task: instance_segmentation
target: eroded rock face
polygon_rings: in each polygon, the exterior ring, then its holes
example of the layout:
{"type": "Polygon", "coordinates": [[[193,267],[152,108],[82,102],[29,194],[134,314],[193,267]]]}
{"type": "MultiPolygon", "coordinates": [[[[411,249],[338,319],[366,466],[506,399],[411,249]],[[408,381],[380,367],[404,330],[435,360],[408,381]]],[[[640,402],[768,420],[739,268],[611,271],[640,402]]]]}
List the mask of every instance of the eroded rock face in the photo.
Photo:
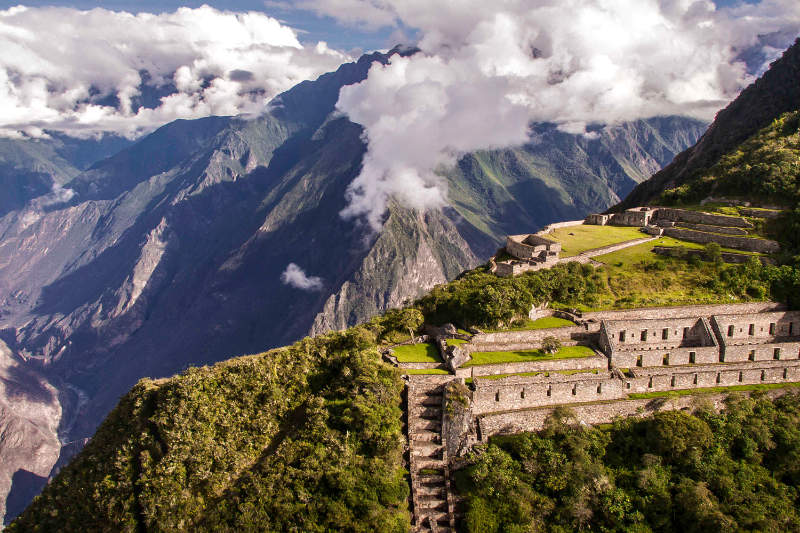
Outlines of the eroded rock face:
{"type": "Polygon", "coordinates": [[[0,340],[0,459],[0,517],[12,518],[21,512],[33,496],[37,494],[45,484],[53,465],[58,458],[61,447],[57,433],[61,417],[61,407],[58,400],[58,391],[41,376],[13,358],[11,350],[0,340]]]}

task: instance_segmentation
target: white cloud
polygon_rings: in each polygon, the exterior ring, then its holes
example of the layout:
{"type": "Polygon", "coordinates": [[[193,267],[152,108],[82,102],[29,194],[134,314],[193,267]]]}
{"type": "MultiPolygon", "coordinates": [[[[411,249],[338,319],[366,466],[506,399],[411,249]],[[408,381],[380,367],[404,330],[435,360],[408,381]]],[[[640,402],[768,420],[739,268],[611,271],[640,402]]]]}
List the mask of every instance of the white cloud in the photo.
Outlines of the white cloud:
{"type": "Polygon", "coordinates": [[[281,282],[286,285],[299,289],[307,291],[317,291],[322,289],[323,285],[322,278],[315,276],[308,276],[303,269],[294,263],[289,263],[286,269],[281,275],[281,282]]]}
{"type": "Polygon", "coordinates": [[[452,165],[460,154],[473,150],[525,143],[530,122],[553,122],[566,132],[583,134],[588,123],[611,124],[651,116],[681,114],[708,120],[754,78],[736,57],[755,46],[773,58],[777,49],[760,43],[759,37],[782,31],[786,39],[800,32],[800,3],[795,0],[770,0],[718,10],[709,0],[527,0],[436,2],[426,0],[304,0],[301,5],[349,23],[385,26],[396,20],[419,31],[421,53],[409,58],[395,57],[389,65],[373,65],[366,81],[343,89],[336,107],[364,127],[369,148],[360,174],[350,187],[344,217],[365,216],[374,229],[379,229],[389,196],[416,208],[438,207],[446,202],[446,192],[434,171],[442,165],[452,165]]]}
{"type": "Polygon", "coordinates": [[[22,132],[33,137],[44,129],[60,130],[75,135],[87,135],[107,130],[132,137],[175,119],[260,112],[270,98],[300,82],[336,68],[349,57],[330,49],[323,43],[304,47],[298,40],[295,30],[264,14],[256,12],[231,13],[204,6],[196,9],[181,8],[172,13],[136,15],[99,9],[81,11],[69,8],[34,8],[16,7],[0,12],[0,121],[0,135],[13,136],[22,132]],[[158,87],[172,86],[153,109],[135,108],[142,84],[158,87]]]}

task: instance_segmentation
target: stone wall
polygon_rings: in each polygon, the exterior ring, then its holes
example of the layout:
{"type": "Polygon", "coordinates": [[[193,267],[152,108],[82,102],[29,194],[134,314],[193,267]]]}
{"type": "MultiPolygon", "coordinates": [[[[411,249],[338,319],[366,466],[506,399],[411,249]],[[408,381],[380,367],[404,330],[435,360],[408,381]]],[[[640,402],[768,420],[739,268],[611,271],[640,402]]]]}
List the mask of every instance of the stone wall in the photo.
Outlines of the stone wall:
{"type": "Polygon", "coordinates": [[[626,393],[644,393],[661,391],[706,388],[723,386],[748,385],[766,383],[800,382],[800,361],[773,361],[737,363],[639,369],[631,370],[633,377],[624,379],[624,389],[626,393]]]}
{"type": "Polygon", "coordinates": [[[678,222],[684,222],[717,226],[753,228],[752,224],[744,218],[740,217],[706,213],[688,210],[672,208],[658,208],[655,217],[660,220],[668,220],[678,222]]]}
{"type": "Polygon", "coordinates": [[[759,313],[778,311],[786,309],[784,304],[773,302],[754,302],[750,303],[705,305],[694,305],[674,307],[657,307],[580,313],[581,318],[585,320],[593,320],[598,322],[602,320],[625,320],[658,319],[694,317],[709,317],[716,315],[759,313]]]}
{"type": "Polygon", "coordinates": [[[610,372],[604,371],[597,374],[588,373],[571,375],[551,374],[547,376],[511,376],[501,379],[475,379],[472,408],[475,415],[501,411],[517,410],[556,404],[625,398],[622,381],[614,378],[610,372]]]}
{"type": "Polygon", "coordinates": [[[599,344],[609,357],[611,366],[620,368],[694,364],[715,362],[719,360],[720,351],[715,338],[707,321],[703,318],[686,318],[603,321],[600,333],[599,344]]]}
{"type": "Polygon", "coordinates": [[[542,230],[537,233],[539,235],[544,235],[555,229],[576,226],[584,224],[584,220],[574,220],[572,221],[566,221],[548,224],[542,230]]]}
{"type": "Polygon", "coordinates": [[[544,338],[548,336],[554,336],[560,340],[582,340],[587,332],[586,326],[568,326],[564,327],[531,330],[485,333],[478,334],[472,337],[470,351],[489,351],[531,349],[537,349],[544,338]],[[515,348],[507,348],[507,346],[515,346],[515,348]]]}
{"type": "MultiPolygon", "coordinates": [[[[717,410],[724,408],[725,400],[730,394],[721,393],[698,396],[686,396],[675,398],[663,398],[611,401],[570,407],[579,421],[591,425],[609,423],[619,417],[644,417],[660,411],[693,409],[699,401],[712,405],[717,410]]],[[[500,413],[484,415],[478,418],[478,430],[482,441],[495,434],[510,434],[543,429],[545,421],[553,412],[554,407],[516,412],[500,413]]],[[[780,389],[766,392],[768,396],[774,398],[784,394],[790,389],[780,389]]]]}
{"type": "Polygon", "coordinates": [[[730,235],[747,235],[748,231],[741,227],[727,227],[702,224],[685,223],[681,223],[681,227],[707,232],[718,233],[730,235]]]}
{"type": "Polygon", "coordinates": [[[533,372],[541,372],[564,370],[608,370],[608,359],[604,356],[598,355],[583,358],[565,359],[551,359],[536,361],[505,363],[482,365],[457,368],[456,377],[470,377],[533,372]]]}
{"type": "MultiPolygon", "coordinates": [[[[694,256],[698,257],[702,260],[706,260],[706,255],[704,250],[681,248],[683,247],[659,246],[654,246],[653,253],[674,257],[687,258],[694,256]]],[[[723,262],[731,264],[743,264],[747,262],[754,256],[750,255],[728,252],[720,252],[723,262]]],[[[774,265],[778,263],[772,257],[758,256],[757,257],[763,265],[774,265]]]]}
{"type": "Polygon", "coordinates": [[[780,245],[775,241],[758,238],[741,237],[728,235],[722,235],[687,229],[675,228],[664,228],[664,235],[678,239],[696,243],[705,244],[712,242],[718,243],[720,246],[752,252],[767,253],[774,253],[780,251],[780,245]]]}

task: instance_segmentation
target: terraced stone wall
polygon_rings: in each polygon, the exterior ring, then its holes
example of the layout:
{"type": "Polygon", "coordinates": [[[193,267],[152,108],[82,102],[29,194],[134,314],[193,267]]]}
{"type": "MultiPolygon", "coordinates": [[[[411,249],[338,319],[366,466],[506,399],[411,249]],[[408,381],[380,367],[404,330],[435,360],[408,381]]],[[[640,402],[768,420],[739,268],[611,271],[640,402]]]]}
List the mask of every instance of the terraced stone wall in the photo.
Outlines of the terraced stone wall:
{"type": "Polygon", "coordinates": [[[723,235],[687,229],[675,228],[664,228],[664,235],[678,239],[701,244],[705,244],[714,242],[723,247],[732,248],[745,251],[763,253],[774,253],[780,251],[780,245],[775,241],[766,239],[743,237],[728,235],[723,235]]]}

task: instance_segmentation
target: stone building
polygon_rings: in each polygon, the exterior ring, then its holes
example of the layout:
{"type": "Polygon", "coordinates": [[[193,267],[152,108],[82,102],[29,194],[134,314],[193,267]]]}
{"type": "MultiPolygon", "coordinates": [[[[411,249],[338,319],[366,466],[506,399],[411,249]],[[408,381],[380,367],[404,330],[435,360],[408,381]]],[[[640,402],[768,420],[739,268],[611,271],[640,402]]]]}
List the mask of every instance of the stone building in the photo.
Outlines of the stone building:
{"type": "Polygon", "coordinates": [[[628,320],[603,320],[601,324],[598,344],[609,359],[611,366],[621,368],[710,363],[719,361],[719,347],[706,318],[692,317],[686,318],[628,320]]]}
{"type": "Polygon", "coordinates": [[[649,225],[652,217],[657,211],[649,207],[635,207],[620,213],[616,213],[612,215],[608,223],[615,225],[642,227],[649,225]]]}
{"type": "Polygon", "coordinates": [[[549,268],[558,263],[562,243],[534,234],[507,236],[505,250],[518,260],[498,262],[494,273],[502,277],[514,276],[527,271],[549,268]]]}
{"type": "Polygon", "coordinates": [[[530,234],[526,235],[516,235],[508,236],[506,240],[506,251],[511,255],[522,260],[532,260],[544,262],[550,260],[557,260],[561,249],[561,243],[535,234],[530,234]]]}
{"type": "Polygon", "coordinates": [[[589,214],[585,220],[585,224],[590,225],[606,225],[610,219],[609,215],[601,214],[589,214]]]}
{"type": "Polygon", "coordinates": [[[752,314],[712,315],[712,325],[721,345],[720,360],[726,362],[778,360],[796,359],[800,358],[800,312],[795,311],[752,314]]]}

